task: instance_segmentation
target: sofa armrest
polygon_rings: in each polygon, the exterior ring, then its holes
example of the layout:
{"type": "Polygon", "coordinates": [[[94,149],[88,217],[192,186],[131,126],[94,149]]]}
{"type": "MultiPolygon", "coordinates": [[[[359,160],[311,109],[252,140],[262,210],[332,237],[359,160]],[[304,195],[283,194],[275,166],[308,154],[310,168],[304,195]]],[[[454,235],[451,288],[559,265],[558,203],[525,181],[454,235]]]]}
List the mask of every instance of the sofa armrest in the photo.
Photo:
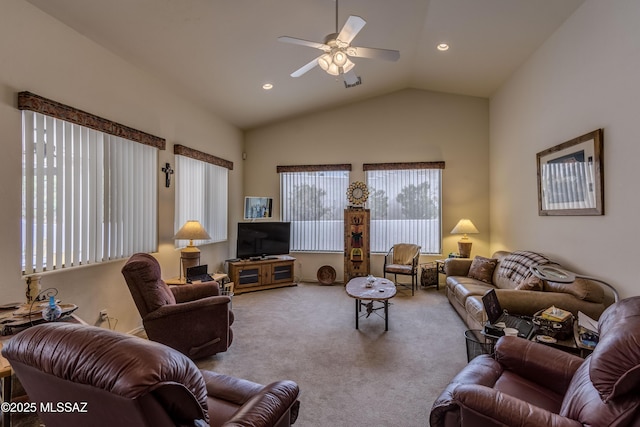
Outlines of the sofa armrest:
{"type": "Polygon", "coordinates": [[[196,300],[208,297],[221,295],[220,294],[218,282],[212,281],[210,282],[205,282],[193,284],[170,285],[169,287],[175,298],[177,303],[179,303],[196,300]]]}
{"type": "Polygon", "coordinates": [[[511,371],[522,377],[551,390],[561,395],[565,394],[576,371],[585,360],[577,356],[543,344],[516,337],[501,337],[495,345],[495,360],[507,370],[511,371]]]}
{"type": "Polygon", "coordinates": [[[213,308],[218,311],[223,312],[223,306],[228,306],[231,300],[229,296],[213,296],[192,301],[174,304],[168,304],[160,307],[146,316],[142,319],[146,322],[152,321],[164,318],[169,318],[173,317],[175,322],[175,317],[184,317],[184,316],[197,318],[197,316],[202,316],[201,311],[207,311],[213,308]]]}
{"type": "Polygon", "coordinates": [[[225,422],[224,426],[237,426],[268,427],[285,425],[287,426],[295,423],[299,409],[299,403],[298,399],[300,392],[297,384],[292,381],[285,380],[272,383],[264,387],[261,391],[250,398],[234,415],[231,419],[225,422]]]}
{"type": "Polygon", "coordinates": [[[469,411],[495,421],[500,425],[539,426],[570,427],[583,427],[580,422],[559,415],[529,403],[486,386],[462,384],[453,389],[453,398],[461,408],[461,411],[469,411]]]}
{"type": "Polygon", "coordinates": [[[431,426],[443,426],[447,424],[446,420],[450,411],[456,411],[458,406],[453,396],[455,389],[462,384],[469,385],[476,385],[493,386],[502,374],[503,370],[501,365],[488,355],[480,355],[469,362],[451,381],[434,402],[431,409],[429,420],[431,426]]]}
{"type": "Polygon", "coordinates": [[[234,404],[240,406],[244,405],[248,400],[261,391],[264,387],[263,385],[244,379],[234,377],[206,370],[201,370],[206,386],[208,396],[218,400],[223,400],[234,404]]]}
{"type": "Polygon", "coordinates": [[[471,259],[447,258],[444,263],[444,271],[447,276],[467,276],[471,265],[472,261],[471,259]]]}

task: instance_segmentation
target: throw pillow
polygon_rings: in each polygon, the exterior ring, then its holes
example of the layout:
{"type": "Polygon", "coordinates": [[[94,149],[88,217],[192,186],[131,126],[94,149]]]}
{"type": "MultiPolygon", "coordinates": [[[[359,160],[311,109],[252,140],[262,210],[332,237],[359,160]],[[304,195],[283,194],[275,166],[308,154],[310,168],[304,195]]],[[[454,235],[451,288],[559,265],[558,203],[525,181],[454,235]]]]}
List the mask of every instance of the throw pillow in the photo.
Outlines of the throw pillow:
{"type": "Polygon", "coordinates": [[[472,262],[467,276],[474,279],[479,280],[483,282],[491,284],[494,270],[496,268],[498,261],[497,259],[491,259],[479,256],[476,256],[472,262]]]}
{"type": "Polygon", "coordinates": [[[543,283],[541,279],[537,277],[532,275],[526,279],[519,285],[514,289],[519,290],[543,291],[543,283]]]}

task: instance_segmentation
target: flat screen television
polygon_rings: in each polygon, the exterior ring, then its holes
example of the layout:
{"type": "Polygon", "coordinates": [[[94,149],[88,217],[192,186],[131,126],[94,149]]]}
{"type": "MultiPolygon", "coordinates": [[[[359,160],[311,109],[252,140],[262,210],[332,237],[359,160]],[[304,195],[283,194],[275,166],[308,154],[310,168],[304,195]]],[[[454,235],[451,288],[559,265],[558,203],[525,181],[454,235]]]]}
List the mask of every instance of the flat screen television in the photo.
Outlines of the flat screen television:
{"type": "Polygon", "coordinates": [[[236,257],[242,259],[265,257],[288,254],[290,246],[290,222],[242,222],[238,224],[238,232],[236,257]]]}

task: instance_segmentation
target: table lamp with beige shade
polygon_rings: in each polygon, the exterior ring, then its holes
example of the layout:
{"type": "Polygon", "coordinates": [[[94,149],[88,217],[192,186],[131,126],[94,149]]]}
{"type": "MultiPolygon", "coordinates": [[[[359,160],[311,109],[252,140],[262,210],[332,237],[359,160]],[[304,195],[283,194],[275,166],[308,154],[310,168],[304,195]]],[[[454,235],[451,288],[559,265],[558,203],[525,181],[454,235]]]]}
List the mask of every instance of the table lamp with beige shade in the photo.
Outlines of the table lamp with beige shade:
{"type": "Polygon", "coordinates": [[[180,273],[182,279],[182,276],[186,277],[187,268],[193,267],[200,264],[200,250],[193,243],[194,240],[208,240],[212,238],[203,227],[198,220],[188,220],[174,236],[174,240],[189,240],[189,244],[181,250],[181,266],[180,273]]]}
{"type": "Polygon", "coordinates": [[[451,234],[463,234],[463,237],[458,242],[458,249],[459,253],[462,258],[470,258],[472,243],[469,239],[467,235],[470,234],[476,234],[480,232],[478,230],[472,222],[468,219],[463,218],[456,225],[451,232],[451,234]]]}

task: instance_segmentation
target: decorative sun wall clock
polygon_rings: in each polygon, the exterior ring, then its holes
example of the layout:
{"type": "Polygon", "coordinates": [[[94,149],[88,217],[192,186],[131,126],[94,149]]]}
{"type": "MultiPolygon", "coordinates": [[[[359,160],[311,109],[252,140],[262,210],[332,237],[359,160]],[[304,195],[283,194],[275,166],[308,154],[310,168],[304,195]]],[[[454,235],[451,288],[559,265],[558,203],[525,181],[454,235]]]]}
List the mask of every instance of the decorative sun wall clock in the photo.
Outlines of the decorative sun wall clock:
{"type": "Polygon", "coordinates": [[[368,198],[369,194],[366,184],[360,181],[355,181],[348,186],[347,193],[347,197],[351,205],[357,206],[361,206],[365,204],[368,198]]]}

